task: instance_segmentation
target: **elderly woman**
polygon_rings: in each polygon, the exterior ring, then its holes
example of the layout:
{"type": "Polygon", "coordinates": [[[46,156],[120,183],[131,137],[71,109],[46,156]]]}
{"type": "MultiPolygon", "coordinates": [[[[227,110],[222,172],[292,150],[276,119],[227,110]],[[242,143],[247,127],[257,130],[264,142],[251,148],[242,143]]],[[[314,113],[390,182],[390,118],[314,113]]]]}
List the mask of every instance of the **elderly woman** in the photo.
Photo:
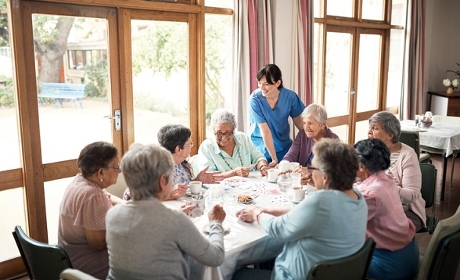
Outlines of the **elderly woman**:
{"type": "MultiPolygon", "coordinates": [[[[215,183],[223,179],[223,176],[219,172],[207,173],[208,167],[206,167],[194,178],[194,172],[191,165],[187,160],[190,156],[191,149],[194,145],[194,144],[191,138],[191,130],[183,125],[177,124],[175,125],[169,124],[161,127],[157,135],[160,145],[170,151],[173,156],[174,163],[175,165],[173,175],[173,188],[170,194],[169,200],[176,199],[184,196],[187,190],[188,183],[193,180],[197,180],[206,183],[215,183]]],[[[129,188],[127,188],[123,196],[125,200],[130,200],[129,188]]]]}
{"type": "Polygon", "coordinates": [[[401,133],[401,128],[399,120],[390,112],[383,111],[374,114],[369,120],[369,125],[368,138],[374,138],[382,140],[387,146],[391,154],[390,158],[391,162],[389,168],[385,172],[393,178],[398,188],[399,195],[406,215],[414,224],[417,232],[426,226],[425,202],[421,195],[421,174],[418,156],[411,147],[398,141],[401,133]]]}
{"type": "Polygon", "coordinates": [[[73,267],[100,279],[106,279],[109,267],[109,262],[105,237],[106,231],[105,221],[107,212],[115,204],[120,203],[121,199],[108,193],[105,189],[115,183],[120,172],[117,148],[110,143],[102,142],[94,142],[83,148],[78,158],[77,163],[80,172],[67,187],[60,205],[58,232],[58,244],[65,249],[71,260],[73,267]]]}
{"type": "Polygon", "coordinates": [[[383,279],[411,279],[418,269],[419,255],[418,246],[415,237],[415,226],[406,216],[400,203],[399,190],[393,179],[384,172],[390,165],[390,153],[386,145],[380,139],[368,139],[357,142],[354,146],[360,161],[360,167],[357,176],[363,180],[357,187],[360,191],[366,200],[368,207],[367,237],[372,237],[376,243],[376,247],[368,273],[368,277],[376,280],[383,279]]]}
{"type": "MultiPolygon", "coordinates": [[[[249,222],[257,221],[269,235],[285,243],[283,251],[276,259],[272,275],[267,275],[267,279],[306,279],[310,268],[316,263],[323,260],[335,259],[348,256],[356,252],[363,246],[365,239],[367,216],[367,205],[361,194],[352,187],[358,170],[358,159],[353,147],[334,139],[323,139],[314,145],[313,150],[315,156],[310,167],[315,185],[319,191],[310,194],[293,209],[269,209],[252,206],[236,212],[240,219],[249,222]]],[[[234,279],[251,279],[249,274],[268,273],[264,271],[250,270],[244,267],[234,275],[234,279]]]]}
{"type": "Polygon", "coordinates": [[[304,104],[295,92],[283,86],[282,73],[278,66],[274,64],[267,64],[258,71],[257,76],[257,80],[260,87],[251,93],[249,104],[250,130],[251,139],[257,148],[270,162],[270,166],[276,166],[279,160],[283,158],[291,146],[292,141],[289,136],[290,132],[289,116],[291,118],[296,127],[300,130],[302,129],[302,119],[301,114],[305,107],[304,104]]]}
{"type": "Polygon", "coordinates": [[[189,257],[207,266],[220,266],[224,259],[223,227],[222,223],[226,215],[222,207],[217,204],[208,214],[210,227],[209,232],[209,240],[202,235],[188,217],[182,213],[165,207],[161,202],[170,196],[174,163],[171,153],[162,147],[154,144],[149,145],[133,144],[122,159],[121,165],[132,199],[125,204],[115,207],[108,212],[106,220],[107,228],[107,243],[110,259],[110,270],[107,279],[200,279],[202,275],[190,275],[192,269],[189,264],[189,257]]]}
{"type": "Polygon", "coordinates": [[[247,135],[241,132],[235,131],[237,125],[234,114],[224,109],[218,109],[212,114],[211,118],[210,127],[214,131],[215,139],[207,139],[200,145],[198,153],[200,157],[201,164],[205,166],[209,166],[209,171],[221,171],[224,177],[239,176],[247,177],[252,169],[255,168],[261,172],[263,176],[267,175],[267,161],[263,154],[257,150],[247,135]]]}
{"type": "Polygon", "coordinates": [[[338,138],[338,136],[331,131],[327,126],[327,114],[325,106],[313,103],[306,107],[302,113],[303,123],[303,129],[299,131],[291,147],[283,159],[292,162],[298,162],[301,166],[306,167],[310,165],[313,157],[312,149],[314,144],[323,138],[338,138]]]}

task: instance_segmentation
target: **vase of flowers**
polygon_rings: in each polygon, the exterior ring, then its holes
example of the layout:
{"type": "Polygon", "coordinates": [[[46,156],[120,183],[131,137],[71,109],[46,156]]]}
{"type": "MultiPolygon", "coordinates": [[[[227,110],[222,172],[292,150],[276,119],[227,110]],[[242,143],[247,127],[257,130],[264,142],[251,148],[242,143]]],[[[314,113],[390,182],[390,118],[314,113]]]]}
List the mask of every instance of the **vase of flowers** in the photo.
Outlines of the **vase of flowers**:
{"type": "Polygon", "coordinates": [[[443,85],[447,87],[447,93],[450,94],[454,93],[454,91],[459,85],[459,80],[457,79],[451,80],[447,78],[443,80],[443,85]]]}
{"type": "MultiPolygon", "coordinates": [[[[443,84],[447,87],[447,93],[450,94],[454,93],[454,91],[459,85],[459,79],[455,79],[451,81],[451,80],[447,78],[443,80],[443,84]]],[[[451,70],[447,70],[447,72],[455,73],[460,79],[460,71],[451,70]]],[[[456,63],[459,67],[460,65],[459,63],[456,63]]]]}

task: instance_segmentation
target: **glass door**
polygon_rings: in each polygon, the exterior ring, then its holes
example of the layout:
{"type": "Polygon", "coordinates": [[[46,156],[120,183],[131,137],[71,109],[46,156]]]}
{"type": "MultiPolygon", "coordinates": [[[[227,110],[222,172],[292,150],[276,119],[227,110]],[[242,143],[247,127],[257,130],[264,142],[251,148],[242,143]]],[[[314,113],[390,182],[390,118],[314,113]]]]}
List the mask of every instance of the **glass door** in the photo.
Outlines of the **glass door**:
{"type": "Polygon", "coordinates": [[[127,56],[124,65],[127,69],[133,69],[122,79],[126,79],[125,86],[127,103],[126,110],[132,125],[128,127],[129,135],[135,136],[127,142],[139,142],[145,144],[158,143],[157,134],[160,128],[167,124],[181,124],[189,128],[193,131],[198,131],[198,116],[189,114],[192,108],[196,109],[199,105],[204,107],[204,101],[197,97],[197,84],[205,84],[198,82],[196,56],[189,53],[197,53],[196,26],[196,17],[184,13],[166,12],[157,12],[137,10],[122,10],[123,24],[122,28],[128,36],[123,47],[127,56]],[[194,61],[190,62],[190,57],[194,57],[194,61]],[[195,81],[191,86],[190,81],[195,81]],[[196,98],[188,98],[192,95],[196,98]]]}
{"type": "Polygon", "coordinates": [[[328,124],[341,140],[351,144],[359,140],[367,137],[367,120],[378,108],[382,90],[381,67],[383,55],[383,31],[350,27],[328,26],[326,34],[325,47],[324,102],[328,112],[328,124]]]}
{"type": "MultiPolygon", "coordinates": [[[[48,243],[57,244],[57,229],[60,201],[69,182],[78,171],[76,161],[81,150],[86,145],[95,141],[105,141],[113,143],[121,150],[121,126],[115,127],[119,120],[114,118],[115,111],[120,109],[119,92],[117,45],[110,42],[117,42],[115,9],[91,7],[74,7],[70,5],[24,2],[23,20],[30,29],[25,28],[25,64],[33,66],[27,68],[27,77],[34,77],[26,82],[29,95],[35,95],[35,102],[30,105],[29,119],[35,119],[28,128],[34,136],[34,148],[31,152],[35,167],[41,170],[35,178],[36,188],[33,192],[37,199],[34,204],[46,220],[48,243]]],[[[31,199],[31,190],[26,187],[27,200],[31,199]]],[[[36,222],[32,215],[30,223],[36,222]]]]}

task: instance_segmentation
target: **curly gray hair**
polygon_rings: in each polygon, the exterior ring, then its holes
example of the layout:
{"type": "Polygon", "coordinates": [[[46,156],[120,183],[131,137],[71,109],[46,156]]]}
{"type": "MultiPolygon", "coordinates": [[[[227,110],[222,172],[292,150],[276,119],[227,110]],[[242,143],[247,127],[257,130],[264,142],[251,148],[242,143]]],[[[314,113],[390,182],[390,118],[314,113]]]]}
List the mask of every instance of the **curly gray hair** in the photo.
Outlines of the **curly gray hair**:
{"type": "Polygon", "coordinates": [[[212,115],[211,117],[210,126],[213,130],[215,130],[215,126],[219,123],[224,124],[231,124],[233,128],[233,130],[235,130],[237,126],[237,121],[236,123],[235,115],[229,111],[225,109],[217,109],[212,115]]]}

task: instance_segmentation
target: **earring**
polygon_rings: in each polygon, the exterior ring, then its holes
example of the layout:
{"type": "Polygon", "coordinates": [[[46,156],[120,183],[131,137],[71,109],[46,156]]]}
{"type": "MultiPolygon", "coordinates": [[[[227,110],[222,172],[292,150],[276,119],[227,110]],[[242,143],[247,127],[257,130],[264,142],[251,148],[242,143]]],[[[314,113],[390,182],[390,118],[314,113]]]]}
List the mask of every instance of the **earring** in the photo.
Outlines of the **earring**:
{"type": "Polygon", "coordinates": [[[103,180],[103,178],[101,178],[100,181],[101,183],[103,180]]]}

